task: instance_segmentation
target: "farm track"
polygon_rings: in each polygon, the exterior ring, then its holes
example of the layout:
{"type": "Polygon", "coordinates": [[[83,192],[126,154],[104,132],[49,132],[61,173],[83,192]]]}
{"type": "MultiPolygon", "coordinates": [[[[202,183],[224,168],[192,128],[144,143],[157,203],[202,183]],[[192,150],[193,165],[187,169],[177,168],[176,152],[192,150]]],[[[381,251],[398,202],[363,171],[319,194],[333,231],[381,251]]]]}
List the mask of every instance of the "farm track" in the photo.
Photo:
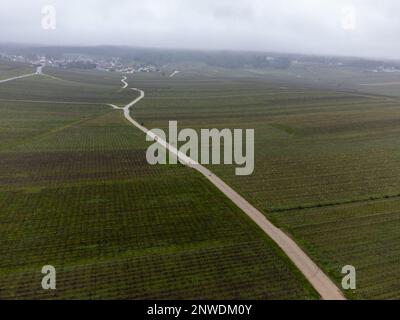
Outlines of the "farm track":
{"type": "MultiPolygon", "coordinates": [[[[139,97],[123,107],[119,107],[115,105],[109,104],[113,109],[123,110],[125,118],[132,124],[151,138],[156,141],[172,153],[177,156],[181,163],[200,172],[204,176],[254,221],[284,252],[303,274],[324,300],[345,300],[345,297],[336,285],[331,280],[293,240],[281,230],[272,224],[264,215],[217,176],[212,172],[203,166],[184,154],[168,143],[140,124],[130,116],[130,109],[145,97],[145,91],[135,88],[130,89],[139,92],[139,97]]],[[[122,81],[125,85],[125,79],[122,81]]]]}
{"type": "Polygon", "coordinates": [[[123,83],[123,87],[122,88],[124,89],[128,87],[128,83],[126,82],[127,78],[125,75],[121,81],[123,83]]]}
{"type": "Polygon", "coordinates": [[[175,76],[179,73],[181,72],[177,70],[175,70],[169,77],[169,78],[173,78],[175,76]]]}
{"type": "Polygon", "coordinates": [[[30,100],[10,99],[0,99],[0,102],[10,102],[29,103],[34,103],[53,104],[62,104],[81,105],[102,105],[102,103],[89,102],[81,101],[62,101],[42,100],[30,100]]]}
{"type": "MultiPolygon", "coordinates": [[[[142,100],[145,96],[144,91],[136,88],[130,88],[139,93],[139,97],[123,107],[119,107],[112,104],[107,104],[114,109],[122,110],[126,119],[136,127],[171,152],[177,156],[181,163],[198,171],[203,175],[215,186],[243,211],[282,249],[289,258],[303,274],[324,300],[343,300],[345,299],[342,293],[338,288],[292,239],[274,225],[259,211],[217,176],[209,170],[179,151],[173,146],[161,139],[145,127],[141,125],[130,116],[130,108],[142,100]]],[[[39,66],[36,73],[15,77],[0,81],[0,83],[6,82],[39,74],[43,74],[39,66]]],[[[38,101],[18,100],[22,102],[55,103],[54,101],[38,101]]],[[[128,83],[123,78],[123,89],[128,88],[128,83]]],[[[77,102],[73,102],[77,104],[99,104],[97,103],[77,102]]]]}
{"type": "Polygon", "coordinates": [[[2,80],[0,80],[0,83],[3,83],[19,79],[30,77],[35,75],[39,73],[33,73],[31,74],[27,74],[23,75],[10,78],[2,80]]]}
{"type": "Polygon", "coordinates": [[[43,66],[40,66],[36,68],[36,72],[34,73],[26,74],[2,80],[0,80],[0,83],[4,83],[15,80],[30,77],[36,75],[40,75],[44,74],[42,72],[43,66]]]}

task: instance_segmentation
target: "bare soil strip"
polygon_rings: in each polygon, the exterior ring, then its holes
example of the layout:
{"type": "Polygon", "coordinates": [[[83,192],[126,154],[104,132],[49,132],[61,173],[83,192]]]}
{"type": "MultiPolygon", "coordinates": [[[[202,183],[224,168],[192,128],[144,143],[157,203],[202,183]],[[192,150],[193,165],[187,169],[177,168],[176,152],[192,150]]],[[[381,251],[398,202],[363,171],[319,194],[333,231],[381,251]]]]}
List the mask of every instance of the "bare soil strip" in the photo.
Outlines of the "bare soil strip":
{"type": "Polygon", "coordinates": [[[42,100],[31,100],[11,99],[0,99],[0,102],[9,102],[28,103],[32,103],[51,104],[62,104],[81,105],[104,105],[101,103],[89,102],[81,101],[83,102],[77,101],[62,101],[42,100]]]}
{"type": "Polygon", "coordinates": [[[108,105],[115,109],[119,109],[123,110],[125,118],[132,124],[178,157],[180,162],[198,171],[203,175],[222,192],[245,213],[272,239],[273,239],[303,274],[324,300],[345,300],[344,295],[334,283],[311,259],[292,239],[281,230],[273,225],[264,215],[247,201],[216,175],[206,168],[189,157],[179,151],[173,146],[156,135],[145,127],[141,125],[130,116],[130,108],[136,104],[145,97],[144,91],[136,88],[130,88],[133,90],[139,92],[139,97],[122,108],[114,105],[108,105]]]}
{"type": "Polygon", "coordinates": [[[172,78],[179,73],[181,72],[177,70],[173,72],[169,77],[172,78]]]}
{"type": "Polygon", "coordinates": [[[19,79],[28,77],[36,75],[38,73],[34,73],[30,74],[27,74],[23,75],[10,78],[2,80],[0,80],[0,83],[3,83],[19,79]]]}
{"type": "Polygon", "coordinates": [[[127,78],[125,75],[122,80],[120,81],[124,84],[122,88],[124,89],[128,87],[128,83],[126,82],[127,78]]]}
{"type": "Polygon", "coordinates": [[[0,83],[3,83],[19,79],[29,77],[36,75],[40,75],[44,73],[42,73],[43,66],[38,66],[35,73],[27,74],[10,78],[2,80],[0,80],[0,83]]]}

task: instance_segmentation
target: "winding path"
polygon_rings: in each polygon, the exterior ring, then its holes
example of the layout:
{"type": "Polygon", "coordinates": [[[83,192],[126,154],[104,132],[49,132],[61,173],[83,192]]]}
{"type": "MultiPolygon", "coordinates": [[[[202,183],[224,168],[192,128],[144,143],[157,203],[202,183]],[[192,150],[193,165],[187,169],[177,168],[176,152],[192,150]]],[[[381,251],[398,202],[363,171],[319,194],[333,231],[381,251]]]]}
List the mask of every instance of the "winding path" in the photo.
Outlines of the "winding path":
{"type": "Polygon", "coordinates": [[[128,77],[124,76],[121,81],[124,85],[123,86],[122,88],[124,89],[128,87],[128,83],[126,82],[127,78],[128,77]]]}
{"type": "Polygon", "coordinates": [[[302,273],[324,300],[345,300],[344,296],[337,286],[330,279],[311,259],[292,239],[281,230],[275,226],[258,210],[222,180],[211,171],[181,152],[167,142],[156,135],[145,127],[141,125],[130,116],[130,108],[132,107],[145,97],[145,91],[135,88],[130,89],[139,92],[139,96],[124,107],[120,107],[113,105],[108,105],[116,109],[123,110],[125,118],[132,124],[168,150],[177,156],[181,163],[196,170],[202,174],[256,223],[285,253],[302,273]]]}

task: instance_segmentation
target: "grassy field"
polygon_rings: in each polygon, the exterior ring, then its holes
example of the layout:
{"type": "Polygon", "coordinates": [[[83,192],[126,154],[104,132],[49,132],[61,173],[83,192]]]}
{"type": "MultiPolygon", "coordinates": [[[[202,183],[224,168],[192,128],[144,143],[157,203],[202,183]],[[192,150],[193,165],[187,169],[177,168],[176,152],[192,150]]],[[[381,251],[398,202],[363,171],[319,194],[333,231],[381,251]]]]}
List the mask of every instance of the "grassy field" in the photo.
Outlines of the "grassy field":
{"type": "Polygon", "coordinates": [[[34,73],[36,69],[32,67],[25,64],[16,63],[12,63],[0,62],[0,80],[2,80],[26,74],[34,73]]]}
{"type": "Polygon", "coordinates": [[[178,120],[179,128],[254,128],[256,136],[255,173],[247,177],[234,176],[234,166],[211,166],[212,170],[230,184],[278,225],[292,235],[313,258],[340,284],[342,266],[355,265],[357,272],[358,286],[356,291],[345,293],[351,298],[365,299],[378,298],[400,298],[400,253],[399,249],[400,227],[400,139],[400,101],[393,90],[400,79],[400,75],[363,73],[344,69],[308,69],[296,67],[287,71],[253,72],[249,70],[225,73],[215,71],[199,75],[192,72],[182,72],[172,79],[131,78],[132,84],[146,90],[146,99],[134,109],[134,115],[149,128],[166,128],[169,120],[178,120]],[[364,83],[391,83],[387,85],[364,86],[364,83]]]}
{"type": "MultiPolygon", "coordinates": [[[[313,299],[319,297],[296,269],[273,243],[244,215],[200,175],[182,166],[149,166],[144,158],[147,145],[144,135],[126,122],[120,112],[107,107],[104,103],[123,104],[134,99],[135,93],[120,90],[120,77],[112,74],[85,72],[68,72],[52,71],[52,77],[38,76],[0,84],[0,299],[79,299],[313,299]],[[41,267],[48,264],[57,268],[57,291],[48,292],[41,289],[41,267]]],[[[150,83],[154,80],[149,74],[144,81],[150,83]]],[[[152,95],[158,90],[155,81],[152,95]]]]}

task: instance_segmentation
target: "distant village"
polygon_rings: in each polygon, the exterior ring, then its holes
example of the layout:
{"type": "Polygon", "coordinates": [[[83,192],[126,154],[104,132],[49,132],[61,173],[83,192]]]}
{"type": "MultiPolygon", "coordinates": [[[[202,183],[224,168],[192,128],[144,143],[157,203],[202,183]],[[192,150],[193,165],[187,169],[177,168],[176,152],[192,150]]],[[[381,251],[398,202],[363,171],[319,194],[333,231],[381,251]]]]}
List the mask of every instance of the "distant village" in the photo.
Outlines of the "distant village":
{"type": "Polygon", "coordinates": [[[18,55],[12,55],[0,53],[0,59],[4,61],[8,61],[20,63],[25,63],[50,67],[68,69],[95,69],[108,72],[116,72],[129,74],[141,72],[149,73],[152,72],[161,72],[161,67],[153,64],[136,63],[134,62],[127,64],[122,63],[120,58],[101,59],[91,58],[83,56],[73,56],[69,57],[67,56],[57,59],[44,56],[29,56],[29,57],[18,55]]]}
{"type": "MultiPolygon", "coordinates": [[[[368,72],[379,73],[400,73],[400,63],[383,61],[362,59],[338,58],[325,58],[309,56],[288,57],[284,56],[273,56],[258,54],[249,58],[240,56],[216,54],[215,56],[207,56],[203,57],[205,63],[211,66],[217,66],[229,68],[258,68],[287,69],[292,66],[301,65],[307,66],[318,65],[326,65],[336,67],[354,67],[368,72]]],[[[66,69],[85,69],[90,70],[94,69],[109,72],[115,72],[127,74],[160,72],[165,73],[166,65],[154,63],[148,63],[133,61],[128,62],[117,57],[104,58],[75,53],[75,54],[64,53],[57,58],[47,55],[43,56],[34,54],[19,55],[0,52],[0,60],[21,63],[66,69]]],[[[193,59],[188,59],[196,61],[195,56],[193,59]]],[[[176,73],[171,74],[173,77],[176,73]]],[[[142,54],[142,62],[143,58],[144,54],[142,54]]]]}

